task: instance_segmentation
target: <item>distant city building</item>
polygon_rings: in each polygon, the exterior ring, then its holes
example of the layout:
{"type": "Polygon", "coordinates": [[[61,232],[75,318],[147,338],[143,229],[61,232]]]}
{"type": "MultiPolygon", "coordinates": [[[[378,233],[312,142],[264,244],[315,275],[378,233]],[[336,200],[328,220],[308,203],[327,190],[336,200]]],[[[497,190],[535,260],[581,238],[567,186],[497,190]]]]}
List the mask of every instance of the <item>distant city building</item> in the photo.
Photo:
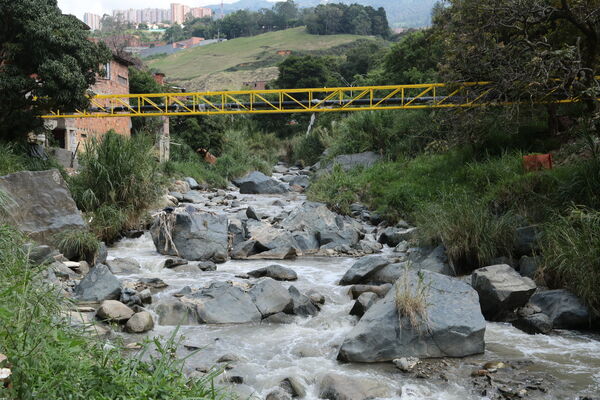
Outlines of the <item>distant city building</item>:
{"type": "Polygon", "coordinates": [[[188,15],[190,15],[194,18],[199,18],[212,17],[213,13],[212,9],[208,8],[200,7],[193,8],[186,5],[181,4],[177,3],[171,3],[171,23],[183,24],[185,21],[188,15]]]}
{"type": "Polygon", "coordinates": [[[101,26],[101,17],[98,15],[90,13],[85,13],[84,16],[84,23],[89,26],[92,31],[97,30],[99,30],[101,26]]]}
{"type": "Polygon", "coordinates": [[[113,10],[113,18],[123,22],[129,22],[137,24],[141,23],[154,24],[166,21],[171,21],[171,10],[167,9],[149,8],[144,9],[113,10]]]}

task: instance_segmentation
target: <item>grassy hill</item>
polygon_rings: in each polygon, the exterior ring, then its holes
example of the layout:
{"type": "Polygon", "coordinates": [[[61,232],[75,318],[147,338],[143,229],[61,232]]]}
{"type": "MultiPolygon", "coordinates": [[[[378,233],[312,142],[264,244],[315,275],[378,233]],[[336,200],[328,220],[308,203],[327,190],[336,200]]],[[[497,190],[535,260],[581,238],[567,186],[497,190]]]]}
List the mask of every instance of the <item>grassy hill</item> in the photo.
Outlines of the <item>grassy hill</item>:
{"type": "Polygon", "coordinates": [[[148,65],[165,73],[170,81],[175,82],[190,90],[231,90],[240,89],[245,81],[270,80],[277,78],[277,69],[276,65],[286,57],[277,53],[286,50],[296,53],[328,54],[333,55],[341,54],[342,49],[349,46],[361,39],[376,40],[371,37],[351,35],[333,35],[321,36],[308,34],[303,27],[299,27],[282,31],[272,32],[252,37],[239,38],[224,42],[185,50],[169,56],[148,61],[148,65]]]}

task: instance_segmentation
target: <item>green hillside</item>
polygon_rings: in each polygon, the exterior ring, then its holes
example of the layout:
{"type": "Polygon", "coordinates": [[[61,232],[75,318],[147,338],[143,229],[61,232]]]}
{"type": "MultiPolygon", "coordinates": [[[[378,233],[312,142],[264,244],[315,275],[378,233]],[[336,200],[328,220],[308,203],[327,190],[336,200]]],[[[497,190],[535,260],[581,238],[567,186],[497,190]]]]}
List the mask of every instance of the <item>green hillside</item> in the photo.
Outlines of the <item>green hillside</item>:
{"type": "Polygon", "coordinates": [[[333,35],[321,36],[308,34],[303,27],[280,31],[272,32],[252,37],[239,38],[224,42],[190,49],[162,58],[148,61],[148,65],[165,73],[170,81],[175,82],[190,90],[228,90],[240,89],[245,81],[270,80],[277,78],[277,64],[286,57],[277,52],[288,50],[293,53],[297,52],[334,55],[341,54],[341,48],[348,46],[360,39],[375,39],[370,37],[351,35],[333,35]]]}

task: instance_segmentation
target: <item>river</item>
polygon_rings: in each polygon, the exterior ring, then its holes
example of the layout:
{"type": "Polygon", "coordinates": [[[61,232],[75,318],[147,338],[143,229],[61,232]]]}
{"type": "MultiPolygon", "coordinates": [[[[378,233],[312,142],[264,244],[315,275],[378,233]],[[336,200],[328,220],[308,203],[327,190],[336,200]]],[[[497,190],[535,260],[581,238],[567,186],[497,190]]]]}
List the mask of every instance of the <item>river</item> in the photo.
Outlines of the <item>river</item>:
{"type": "MultiPolygon", "coordinates": [[[[357,321],[348,313],[354,302],[347,293],[349,289],[336,284],[356,259],[341,257],[305,257],[276,263],[290,268],[297,272],[299,280],[291,283],[303,292],[314,289],[325,296],[326,302],[317,316],[310,318],[296,317],[294,323],[284,325],[262,324],[212,326],[183,326],[180,331],[184,336],[183,344],[177,354],[183,357],[190,354],[190,347],[202,348],[186,364],[189,370],[200,367],[209,367],[223,354],[236,354],[241,360],[226,374],[244,377],[243,395],[252,390],[262,399],[285,377],[294,376],[302,381],[307,391],[306,399],[318,399],[318,380],[325,374],[332,372],[353,377],[368,377],[390,387],[395,399],[431,399],[450,400],[487,399],[479,393],[474,393],[470,372],[487,361],[503,361],[509,363],[528,361],[525,371],[547,373],[556,380],[547,393],[537,392],[533,398],[548,399],[577,399],[580,395],[596,396],[600,391],[600,337],[576,332],[558,331],[550,335],[528,335],[504,323],[488,323],[486,331],[486,353],[478,356],[452,361],[447,368],[446,379],[419,379],[402,373],[391,364],[344,364],[336,361],[337,351],[345,336],[357,321]]],[[[119,277],[126,279],[145,277],[158,277],[170,285],[154,297],[154,304],[162,296],[169,296],[186,286],[200,287],[214,281],[231,281],[248,282],[235,276],[275,262],[264,260],[241,261],[231,260],[218,266],[217,272],[182,273],[160,268],[167,257],[157,253],[149,233],[137,239],[124,239],[109,249],[109,258],[134,257],[143,267],[141,274],[119,277]]],[[[264,215],[273,215],[282,211],[282,207],[271,204],[278,199],[285,201],[285,208],[290,210],[305,200],[303,196],[295,194],[284,196],[262,195],[242,195],[231,191],[240,202],[240,207],[235,209],[210,204],[209,193],[203,193],[204,201],[196,205],[207,211],[234,214],[249,205],[264,215]]],[[[150,335],[170,336],[175,327],[156,325],[150,335]]],[[[392,252],[388,247],[383,252],[392,252]]]]}

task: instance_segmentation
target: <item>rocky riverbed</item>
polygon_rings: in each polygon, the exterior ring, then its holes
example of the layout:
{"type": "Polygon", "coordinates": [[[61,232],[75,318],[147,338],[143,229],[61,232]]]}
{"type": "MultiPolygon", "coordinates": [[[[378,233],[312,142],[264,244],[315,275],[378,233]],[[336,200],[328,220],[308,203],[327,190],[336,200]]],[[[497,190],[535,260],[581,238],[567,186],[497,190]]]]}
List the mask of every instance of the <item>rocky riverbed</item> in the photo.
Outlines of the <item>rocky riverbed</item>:
{"type": "MultiPolygon", "coordinates": [[[[392,227],[379,224],[379,218],[360,205],[353,206],[354,218],[338,216],[321,204],[307,202],[302,193],[311,172],[278,165],[272,178],[256,172],[234,183],[239,187],[216,191],[203,190],[192,180],[175,183],[168,198],[173,204],[156,214],[152,229],[130,235],[99,255],[96,266],[64,260],[54,263],[47,277],[80,302],[79,313],[72,313],[73,323],[98,320],[111,321],[113,328],[98,322],[93,333],[108,337],[122,336],[132,349],[146,336],[170,337],[180,323],[178,334],[184,335],[176,355],[187,358],[186,373],[200,377],[216,368],[224,371],[217,383],[241,398],[253,397],[271,400],[295,398],[360,400],[370,398],[399,399],[595,399],[600,390],[600,336],[559,328],[584,328],[591,318],[576,297],[564,291],[541,291],[527,275],[503,264],[481,268],[471,276],[456,278],[442,247],[429,249],[413,247],[414,228],[402,223],[392,227]],[[402,291],[422,294],[423,313],[411,316],[403,311],[402,291]]],[[[52,255],[43,246],[33,251],[41,259],[52,255]]]]}

